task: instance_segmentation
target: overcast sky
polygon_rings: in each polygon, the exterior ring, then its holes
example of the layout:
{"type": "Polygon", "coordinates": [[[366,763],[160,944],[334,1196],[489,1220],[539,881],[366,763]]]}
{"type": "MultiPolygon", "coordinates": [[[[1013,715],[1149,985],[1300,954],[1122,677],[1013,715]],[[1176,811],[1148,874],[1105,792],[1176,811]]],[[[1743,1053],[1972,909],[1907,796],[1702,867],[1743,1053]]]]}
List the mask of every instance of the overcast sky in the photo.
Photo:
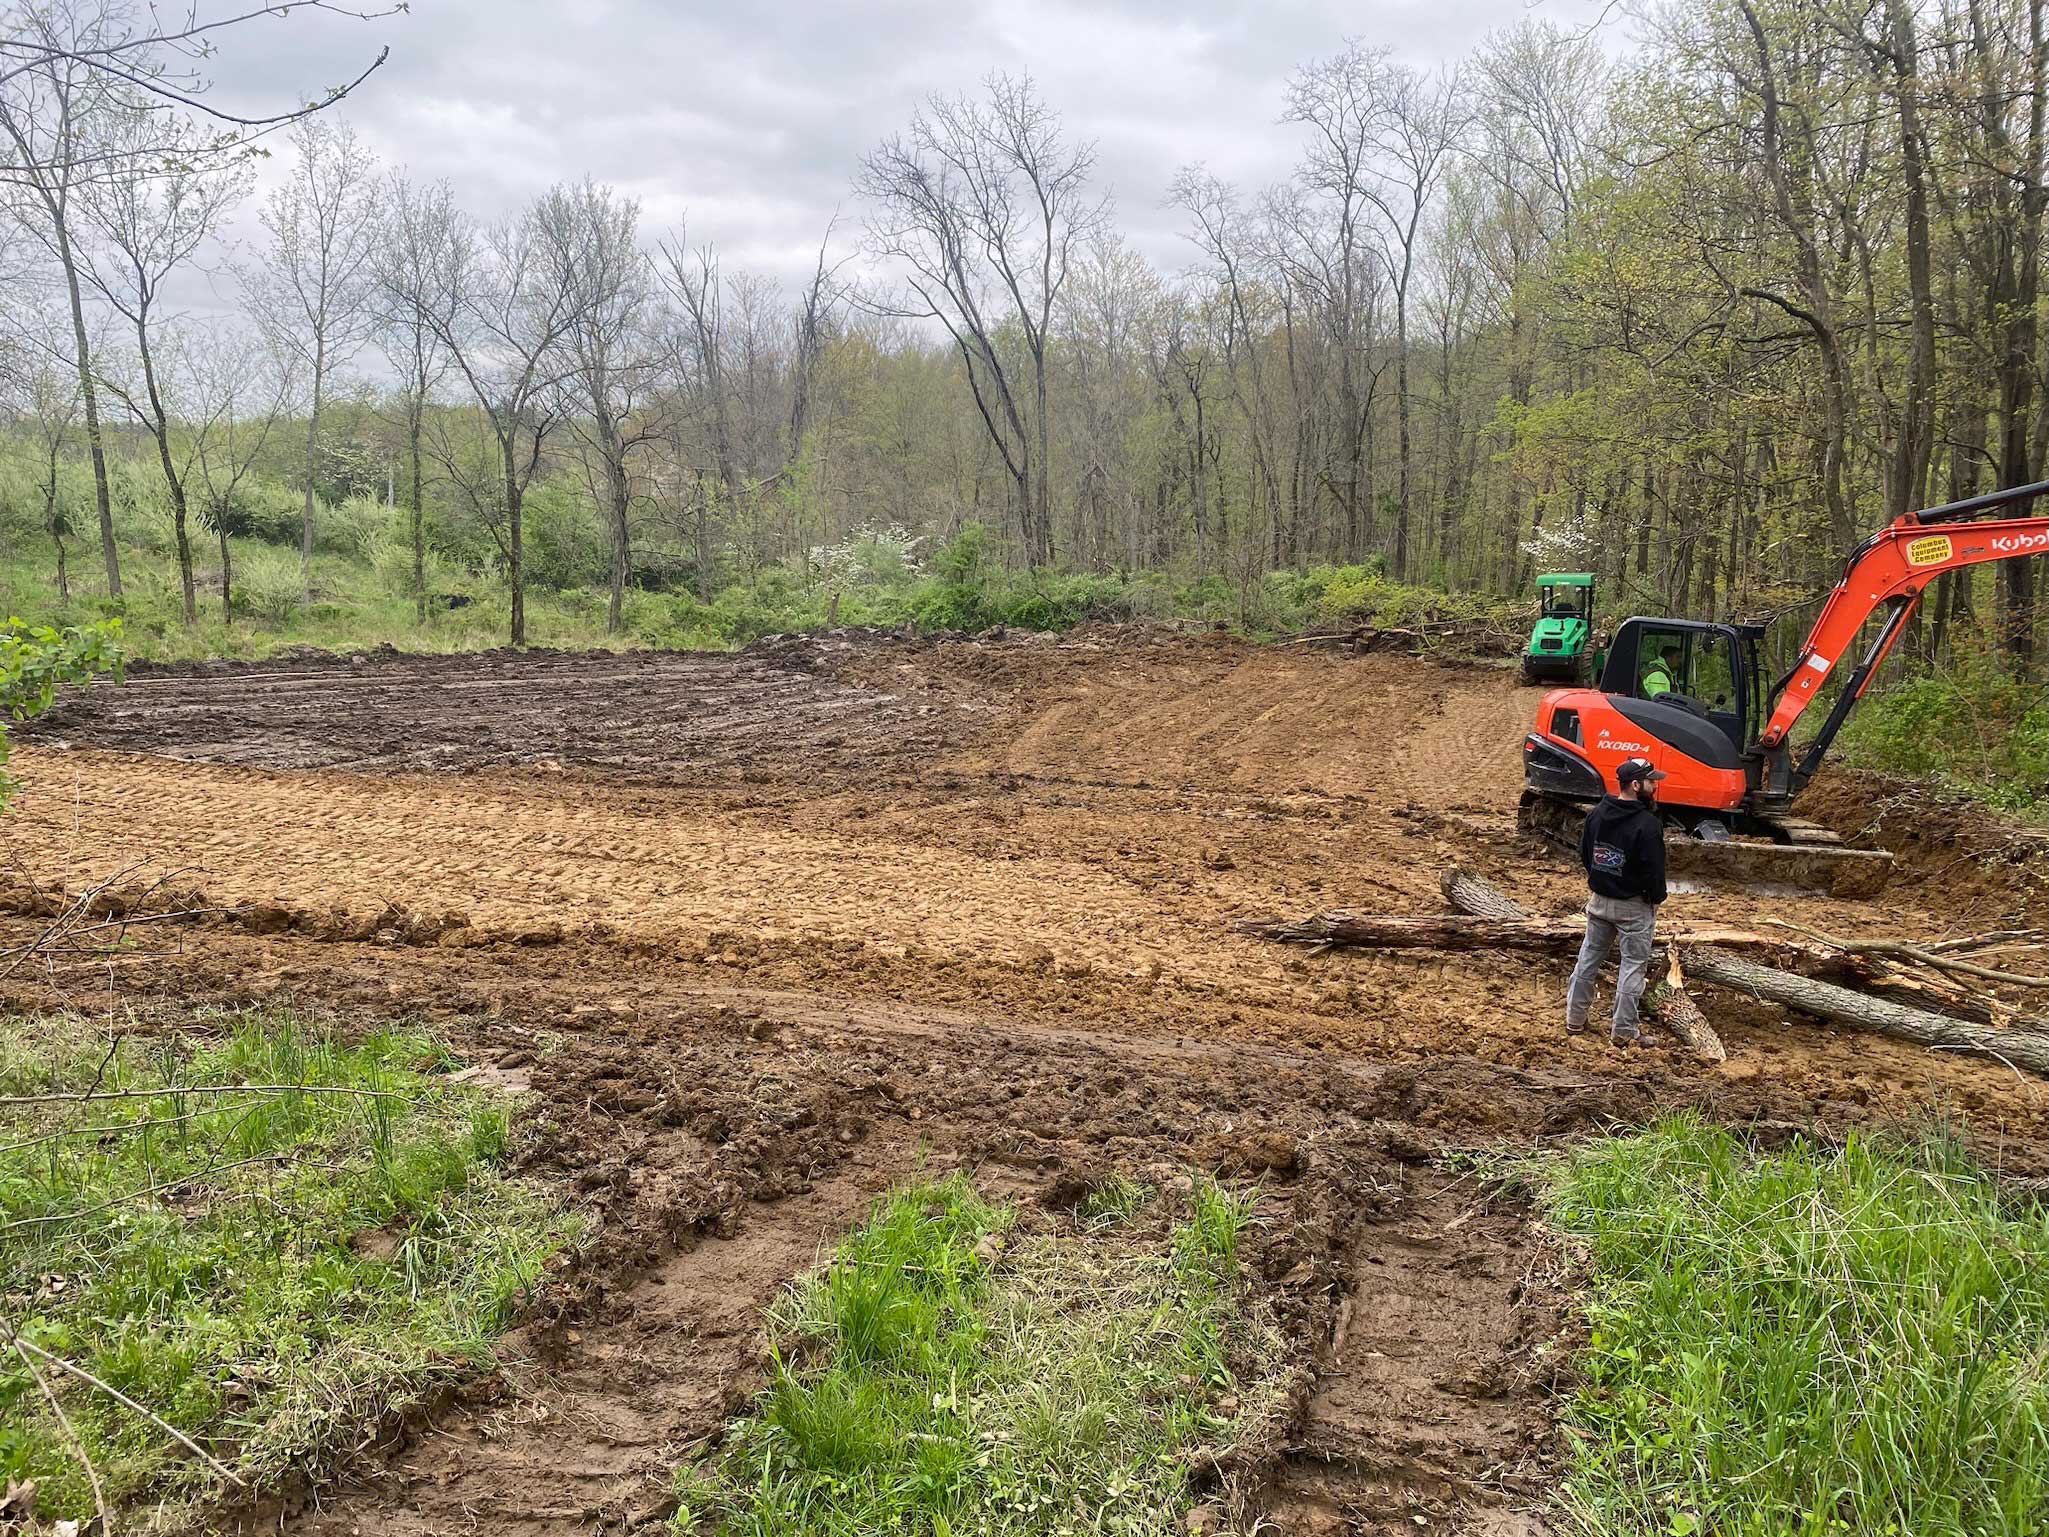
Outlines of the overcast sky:
{"type": "Polygon", "coordinates": [[[1160,205],[1174,170],[1196,161],[1249,188],[1284,175],[1295,154],[1296,131],[1276,123],[1290,71],[1353,36],[1426,67],[1464,56],[1487,34],[1533,14],[1579,28],[1597,16],[1595,0],[1382,0],[1337,5],[1304,0],[1118,0],[1107,4],[942,0],[856,5],[810,0],[712,4],[674,0],[413,0],[410,13],[363,21],[316,13],[250,22],[226,36],[212,70],[215,100],[236,109],[274,107],[353,76],[388,43],[391,59],[340,109],[386,161],[453,182],[463,204],[487,217],[517,205],[554,182],[588,174],[642,200],[644,230],[661,234],[688,216],[691,240],[715,240],[728,264],[791,279],[805,275],[827,221],[840,209],[846,246],[853,245],[861,212],[848,191],[859,157],[933,93],[971,89],[992,70],[1029,71],[1073,135],[1098,143],[1100,184],[1114,195],[1119,225],[1143,254],[1168,271],[1189,263],[1177,216],[1160,205]]]}

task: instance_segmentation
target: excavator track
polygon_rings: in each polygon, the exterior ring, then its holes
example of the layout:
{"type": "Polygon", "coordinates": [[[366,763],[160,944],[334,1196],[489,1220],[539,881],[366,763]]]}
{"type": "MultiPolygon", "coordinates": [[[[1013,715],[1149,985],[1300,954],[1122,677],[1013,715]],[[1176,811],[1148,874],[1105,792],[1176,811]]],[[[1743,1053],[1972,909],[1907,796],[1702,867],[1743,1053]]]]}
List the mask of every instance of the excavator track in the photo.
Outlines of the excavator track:
{"type": "MultiPolygon", "coordinates": [[[[1779,819],[1770,825],[1785,841],[1748,840],[1706,841],[1669,828],[1666,835],[1668,876],[1748,885],[1784,884],[1839,897],[1868,897],[1883,889],[1893,874],[1894,856],[1890,851],[1849,849],[1832,830],[1802,819],[1779,819]]],[[[1588,806],[1525,790],[1519,809],[1519,827],[1576,854],[1588,806]]]]}

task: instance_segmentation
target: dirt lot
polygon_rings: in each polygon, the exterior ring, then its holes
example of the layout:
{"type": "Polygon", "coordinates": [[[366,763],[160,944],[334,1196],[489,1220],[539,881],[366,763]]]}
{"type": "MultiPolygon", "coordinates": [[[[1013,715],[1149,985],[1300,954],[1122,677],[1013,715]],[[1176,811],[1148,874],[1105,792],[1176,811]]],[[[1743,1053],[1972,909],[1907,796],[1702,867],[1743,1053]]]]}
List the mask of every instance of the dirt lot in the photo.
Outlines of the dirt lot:
{"type": "MultiPolygon", "coordinates": [[[[1,835],[15,869],[0,941],[31,933],[36,899],[131,868],[234,918],[152,926],[118,963],[35,956],[0,980],[12,1007],[294,999],[351,1017],[426,1016],[537,1106],[528,1166],[605,1208],[601,1243],[510,1350],[505,1372],[423,1425],[387,1427],[346,1484],[245,1515],[252,1526],[329,1533],[624,1531],[662,1514],[666,1470],[751,1390],[758,1306],[876,1191],[918,1167],[966,1166],[1052,1221],[1089,1179],[1117,1170],[1166,1186],[1191,1160],[1261,1181],[1257,1274],[1279,1300],[1301,1363],[1292,1439],[1230,1482],[1286,1531],[1534,1533],[1553,1446],[1539,1346],[1559,1329],[1559,1264],[1520,1211],[1427,1162],[1446,1147],[1562,1136],[1685,1103],[1774,1135],[1942,1113],[1966,1122],[1983,1155],[2025,1173],[2049,1168],[2049,1088],[2005,1070],[1791,1020],[1775,1007],[1711,1000],[1731,1060],[1708,1070],[1669,1043],[1633,1057],[1560,1034],[1558,964],[1531,955],[1302,954],[1233,935],[1230,917],[1336,906],[1435,911],[1440,871],[1461,862],[1550,911],[1576,904],[1576,871],[1514,835],[1519,743],[1536,696],[1503,673],[1140,631],[988,641],[805,640],[738,657],[498,655],[162,669],[70,699],[22,734],[11,767],[24,787],[1,835]]],[[[1880,808],[1907,867],[1881,900],[1799,899],[1800,917],[1833,933],[1947,934],[2041,912],[2041,862],[1968,817],[1921,818],[1847,780],[1817,810],[1853,833],[1880,808]]],[[[1691,893],[1674,898],[1681,916],[1750,922],[1789,911],[1786,896],[1691,893]]]]}

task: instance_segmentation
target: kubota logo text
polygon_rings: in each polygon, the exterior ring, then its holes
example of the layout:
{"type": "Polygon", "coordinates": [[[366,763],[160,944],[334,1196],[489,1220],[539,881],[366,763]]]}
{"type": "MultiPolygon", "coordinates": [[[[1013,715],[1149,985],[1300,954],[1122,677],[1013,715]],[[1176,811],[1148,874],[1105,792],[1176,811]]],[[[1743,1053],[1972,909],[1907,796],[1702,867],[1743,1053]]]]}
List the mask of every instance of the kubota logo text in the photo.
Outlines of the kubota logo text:
{"type": "Polygon", "coordinates": [[[2049,530],[2040,533],[1996,536],[1988,542],[1992,550],[2003,554],[2039,550],[2049,550],[2049,530]]]}

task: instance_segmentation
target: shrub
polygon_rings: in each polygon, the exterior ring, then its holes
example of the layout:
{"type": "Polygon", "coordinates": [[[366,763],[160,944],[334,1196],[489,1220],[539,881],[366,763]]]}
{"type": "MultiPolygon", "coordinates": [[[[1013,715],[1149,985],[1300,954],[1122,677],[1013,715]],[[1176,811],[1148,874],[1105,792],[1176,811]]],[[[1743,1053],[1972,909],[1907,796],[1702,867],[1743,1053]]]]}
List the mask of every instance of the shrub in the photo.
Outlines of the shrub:
{"type": "MultiPolygon", "coordinates": [[[[59,629],[45,625],[32,626],[12,617],[0,629],[0,765],[6,761],[7,745],[4,722],[24,720],[49,708],[60,685],[87,681],[98,674],[111,672],[118,681],[122,671],[121,620],[109,619],[59,629]]],[[[0,801],[4,801],[12,783],[0,771],[0,801]]]]}
{"type": "Polygon", "coordinates": [[[1921,673],[1863,701],[1845,726],[1841,746],[1848,761],[1902,776],[1935,781],[2006,810],[2025,812],[2039,809],[2049,798],[2049,706],[2039,682],[2015,676],[1987,655],[1972,655],[1952,667],[1921,673]]]}

